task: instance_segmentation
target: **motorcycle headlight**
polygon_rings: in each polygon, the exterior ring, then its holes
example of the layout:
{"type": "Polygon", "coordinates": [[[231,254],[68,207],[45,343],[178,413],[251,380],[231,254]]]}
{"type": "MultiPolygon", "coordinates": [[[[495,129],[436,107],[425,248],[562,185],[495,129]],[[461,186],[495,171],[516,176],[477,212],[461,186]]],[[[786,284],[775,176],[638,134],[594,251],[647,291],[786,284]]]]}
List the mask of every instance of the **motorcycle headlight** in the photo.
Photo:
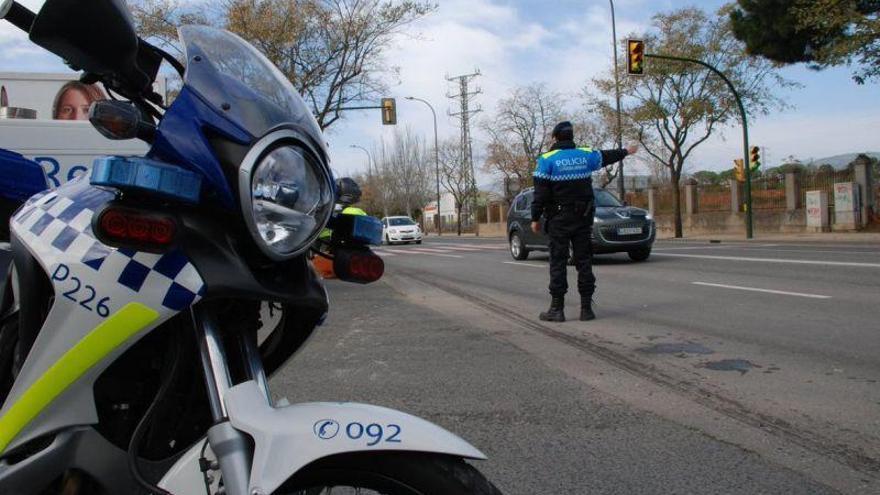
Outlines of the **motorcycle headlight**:
{"type": "Polygon", "coordinates": [[[333,188],[329,171],[306,149],[288,138],[292,131],[276,131],[258,142],[244,159],[240,170],[239,191],[245,220],[256,243],[265,254],[274,260],[283,260],[299,255],[312,244],[328,221],[333,209],[333,188]]]}

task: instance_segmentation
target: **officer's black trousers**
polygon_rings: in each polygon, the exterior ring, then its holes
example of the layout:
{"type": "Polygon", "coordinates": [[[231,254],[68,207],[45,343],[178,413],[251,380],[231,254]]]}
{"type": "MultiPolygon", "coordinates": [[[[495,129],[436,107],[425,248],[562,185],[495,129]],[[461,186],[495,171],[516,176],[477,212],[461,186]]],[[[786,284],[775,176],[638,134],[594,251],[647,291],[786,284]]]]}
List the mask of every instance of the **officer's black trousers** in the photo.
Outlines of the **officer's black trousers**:
{"type": "Polygon", "coordinates": [[[567,293],[568,287],[566,267],[569,256],[569,246],[572,246],[573,258],[578,274],[578,290],[582,300],[591,298],[595,290],[595,277],[592,271],[592,254],[591,233],[593,216],[591,211],[588,215],[578,214],[571,212],[561,212],[549,220],[547,229],[550,240],[550,278],[549,291],[552,296],[563,296],[567,293]]]}

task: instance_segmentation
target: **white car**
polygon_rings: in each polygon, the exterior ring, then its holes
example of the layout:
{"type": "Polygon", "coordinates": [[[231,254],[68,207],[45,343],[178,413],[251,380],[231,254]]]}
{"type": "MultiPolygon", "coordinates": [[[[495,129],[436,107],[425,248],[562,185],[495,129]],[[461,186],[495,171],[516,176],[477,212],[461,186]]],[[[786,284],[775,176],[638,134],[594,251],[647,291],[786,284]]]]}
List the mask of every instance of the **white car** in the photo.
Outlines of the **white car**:
{"type": "Polygon", "coordinates": [[[423,234],[417,223],[409,217],[403,216],[393,216],[391,217],[386,217],[382,219],[383,229],[383,238],[387,244],[416,242],[418,244],[422,243],[423,234]]]}

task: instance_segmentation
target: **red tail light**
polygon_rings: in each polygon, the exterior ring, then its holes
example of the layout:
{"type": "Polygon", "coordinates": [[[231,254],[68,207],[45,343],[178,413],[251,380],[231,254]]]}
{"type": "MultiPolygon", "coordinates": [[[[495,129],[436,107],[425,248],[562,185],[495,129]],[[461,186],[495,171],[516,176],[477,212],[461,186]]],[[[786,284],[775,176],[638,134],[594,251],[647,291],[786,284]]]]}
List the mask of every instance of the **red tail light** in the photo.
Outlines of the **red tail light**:
{"type": "Polygon", "coordinates": [[[162,250],[172,245],[174,241],[177,229],[177,224],[173,217],[157,213],[112,206],[105,209],[98,217],[93,228],[100,239],[111,245],[117,245],[134,247],[145,250],[162,250]]]}
{"type": "Polygon", "coordinates": [[[334,254],[334,271],[337,277],[341,280],[366,284],[379,280],[384,273],[384,261],[378,256],[368,249],[362,250],[351,250],[339,249],[334,254]]]}

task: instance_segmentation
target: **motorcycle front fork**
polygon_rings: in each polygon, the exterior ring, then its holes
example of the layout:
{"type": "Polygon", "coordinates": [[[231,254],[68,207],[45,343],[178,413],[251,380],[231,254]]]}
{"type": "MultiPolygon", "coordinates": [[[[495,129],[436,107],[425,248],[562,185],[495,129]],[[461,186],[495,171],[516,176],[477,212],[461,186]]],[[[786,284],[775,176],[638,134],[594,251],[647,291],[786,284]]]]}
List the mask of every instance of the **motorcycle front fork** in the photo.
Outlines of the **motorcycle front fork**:
{"type": "MultiPolygon", "coordinates": [[[[251,444],[246,435],[233,427],[228,418],[225,397],[234,384],[232,380],[225,349],[218,328],[215,316],[208,305],[200,304],[191,309],[204,374],[208,399],[214,425],[207,432],[208,443],[217,459],[217,463],[221,474],[225,493],[231,495],[260,495],[248,493],[249,482],[253,455],[251,444]]],[[[241,333],[238,339],[240,343],[239,350],[247,379],[256,382],[265,395],[267,402],[271,403],[271,398],[266,377],[255,338],[241,333]]]]}

